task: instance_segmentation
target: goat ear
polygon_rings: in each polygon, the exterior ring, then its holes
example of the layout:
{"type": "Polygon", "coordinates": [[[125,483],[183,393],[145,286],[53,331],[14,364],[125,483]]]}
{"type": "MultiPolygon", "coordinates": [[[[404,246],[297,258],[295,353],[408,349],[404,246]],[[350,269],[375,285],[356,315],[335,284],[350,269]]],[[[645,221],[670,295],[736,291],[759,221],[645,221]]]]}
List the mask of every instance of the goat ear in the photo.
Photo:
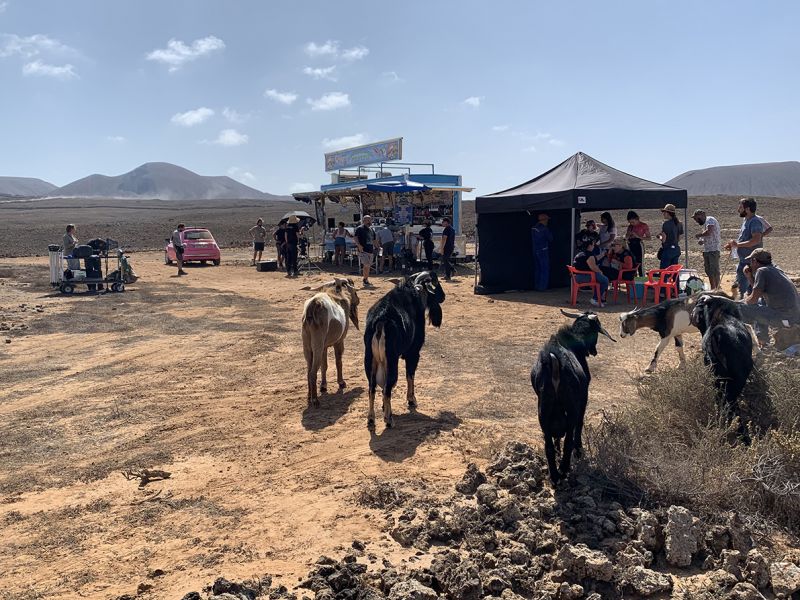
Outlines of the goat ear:
{"type": "Polygon", "coordinates": [[[403,280],[396,278],[390,278],[387,280],[395,285],[398,285],[403,282],[401,281],[403,280]]]}
{"type": "Polygon", "coordinates": [[[350,306],[349,316],[353,324],[357,330],[359,329],[358,312],[357,308],[357,304],[351,301],[350,306]]]}
{"type": "Polygon", "coordinates": [[[425,285],[426,288],[429,294],[433,294],[432,295],[436,293],[436,289],[432,282],[428,281],[425,285]]]}
{"type": "Polygon", "coordinates": [[[442,309],[439,303],[435,301],[431,294],[428,297],[428,315],[430,324],[436,327],[440,327],[442,322],[443,316],[442,309]]]}
{"type": "Polygon", "coordinates": [[[582,314],[578,313],[573,313],[565,311],[561,308],[560,311],[563,315],[567,317],[576,319],[582,316],[582,314]]]}

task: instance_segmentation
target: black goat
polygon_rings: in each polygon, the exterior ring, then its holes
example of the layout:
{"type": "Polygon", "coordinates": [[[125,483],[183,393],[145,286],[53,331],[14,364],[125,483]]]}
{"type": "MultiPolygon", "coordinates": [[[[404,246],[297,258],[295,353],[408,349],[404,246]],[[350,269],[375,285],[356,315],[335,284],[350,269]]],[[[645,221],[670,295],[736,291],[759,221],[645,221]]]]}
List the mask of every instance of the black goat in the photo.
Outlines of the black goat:
{"type": "Polygon", "coordinates": [[[718,400],[722,400],[729,416],[739,416],[739,434],[745,441],[749,440],[746,428],[742,422],[737,400],[744,388],[754,365],[752,357],[753,343],[751,332],[742,321],[738,303],[723,296],[713,295],[702,295],[692,311],[692,322],[702,333],[702,346],[704,363],[711,369],[715,377],[715,386],[718,392],[718,400]]]}
{"type": "Polygon", "coordinates": [[[551,479],[554,484],[568,473],[573,449],[579,458],[582,450],[582,431],[591,377],[587,360],[588,355],[597,356],[596,345],[600,333],[616,342],[603,327],[597,315],[593,312],[569,313],[562,310],[563,315],[576,319],[572,325],[564,325],[550,339],[540,351],[531,371],[531,383],[538,398],[538,415],[545,442],[545,452],[551,479]],[[556,467],[556,446],[560,446],[561,438],[565,438],[560,467],[556,467]]]}
{"type": "Polygon", "coordinates": [[[369,384],[369,402],[368,427],[375,428],[374,400],[377,385],[383,388],[383,417],[387,427],[392,427],[391,393],[398,380],[398,364],[401,357],[406,361],[407,398],[409,409],[414,409],[417,405],[414,390],[414,376],[419,362],[420,352],[425,340],[425,320],[426,310],[432,326],[440,327],[442,320],[442,311],[440,305],[445,299],[445,294],[435,273],[423,271],[400,282],[368,310],[364,337],[365,345],[364,365],[369,384]]]}

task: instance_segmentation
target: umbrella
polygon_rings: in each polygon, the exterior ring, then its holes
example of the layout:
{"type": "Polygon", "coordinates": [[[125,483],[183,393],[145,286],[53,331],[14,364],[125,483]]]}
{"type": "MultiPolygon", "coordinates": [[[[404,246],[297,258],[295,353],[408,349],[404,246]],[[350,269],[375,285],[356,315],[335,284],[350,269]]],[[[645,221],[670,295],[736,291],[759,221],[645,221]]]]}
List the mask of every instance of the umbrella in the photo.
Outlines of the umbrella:
{"type": "Polygon", "coordinates": [[[291,216],[296,216],[301,222],[306,221],[310,224],[316,223],[316,219],[304,211],[290,211],[283,216],[279,222],[279,223],[283,223],[288,221],[291,216]]]}

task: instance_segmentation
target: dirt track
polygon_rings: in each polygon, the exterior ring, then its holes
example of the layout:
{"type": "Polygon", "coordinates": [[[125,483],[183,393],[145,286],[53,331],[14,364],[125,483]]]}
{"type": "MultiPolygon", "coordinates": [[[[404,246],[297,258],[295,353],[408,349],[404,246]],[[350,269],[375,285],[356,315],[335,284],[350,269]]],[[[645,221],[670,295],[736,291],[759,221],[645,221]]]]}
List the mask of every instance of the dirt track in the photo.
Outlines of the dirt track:
{"type": "MultiPolygon", "coordinates": [[[[153,597],[173,599],[212,580],[218,573],[237,578],[267,572],[278,574],[290,588],[320,554],[347,546],[355,538],[369,542],[371,551],[400,559],[410,555],[384,534],[384,512],[359,506],[353,497],[373,480],[397,480],[431,494],[449,492],[470,459],[482,462],[504,440],[515,438],[538,444],[539,432],[528,374],[535,349],[565,320],[558,311],[566,299],[564,290],[540,296],[508,294],[493,299],[473,295],[470,274],[447,286],[443,327],[429,332],[417,378],[418,414],[408,414],[403,402],[395,404],[395,430],[367,431],[361,336],[353,330],[345,349],[346,394],[325,396],[319,410],[308,410],[299,326],[302,303],[310,294],[299,288],[326,278],[319,275],[290,280],[277,273],[257,273],[249,267],[245,251],[226,252],[222,267],[193,267],[188,277],[178,279],[157,253],[133,254],[132,262],[142,279],[123,294],[59,296],[48,289],[45,259],[5,259],[0,266],[0,322],[11,328],[0,335],[0,375],[0,458],[4,466],[0,476],[0,569],[13,598],[111,598],[134,591],[140,581],[154,584],[153,597]],[[173,477],[139,488],[119,472],[134,467],[166,469],[173,477]],[[162,568],[167,575],[148,581],[147,573],[162,568]]],[[[591,360],[594,377],[589,418],[634,397],[634,377],[646,366],[657,339],[650,331],[616,344],[601,341],[600,356],[591,360]]],[[[362,324],[369,306],[390,288],[390,282],[378,279],[376,290],[362,291],[362,324]]],[[[606,328],[615,333],[618,309],[601,310],[606,328]]],[[[663,357],[664,366],[677,362],[670,350],[663,357]]]]}

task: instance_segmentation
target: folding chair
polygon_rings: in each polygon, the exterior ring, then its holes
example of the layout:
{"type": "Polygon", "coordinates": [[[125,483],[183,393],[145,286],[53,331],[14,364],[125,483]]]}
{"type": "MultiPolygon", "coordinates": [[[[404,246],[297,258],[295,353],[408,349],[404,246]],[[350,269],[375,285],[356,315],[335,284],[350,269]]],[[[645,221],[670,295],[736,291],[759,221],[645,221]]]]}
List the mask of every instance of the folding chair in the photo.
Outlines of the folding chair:
{"type": "Polygon", "coordinates": [[[308,272],[313,271],[317,271],[322,272],[322,270],[311,257],[312,244],[308,244],[306,248],[306,252],[304,254],[298,255],[298,271],[302,271],[304,270],[308,272]]]}

